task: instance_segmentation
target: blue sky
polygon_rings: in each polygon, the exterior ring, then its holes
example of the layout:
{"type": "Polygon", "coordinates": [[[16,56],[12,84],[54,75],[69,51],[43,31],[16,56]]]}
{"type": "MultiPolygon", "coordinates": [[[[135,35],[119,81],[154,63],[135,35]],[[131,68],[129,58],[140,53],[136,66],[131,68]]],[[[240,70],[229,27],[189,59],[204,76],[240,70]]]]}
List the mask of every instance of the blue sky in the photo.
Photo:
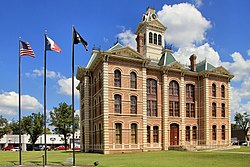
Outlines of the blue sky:
{"type": "MultiPolygon", "coordinates": [[[[190,0],[186,1],[176,0],[167,0],[163,1],[147,0],[106,1],[96,0],[89,1],[75,0],[39,0],[35,1],[27,0],[10,0],[1,2],[0,9],[1,26],[0,27],[1,44],[0,61],[0,114],[9,119],[18,119],[18,38],[21,36],[23,41],[28,41],[35,53],[36,58],[26,57],[22,57],[22,92],[23,106],[22,115],[28,115],[33,112],[43,112],[43,67],[44,31],[47,30],[48,36],[54,40],[62,49],[62,53],[52,52],[47,52],[47,110],[49,111],[58,106],[59,102],[65,102],[71,105],[71,51],[72,25],[74,25],[83,38],[89,43],[89,50],[87,53],[82,45],[75,45],[75,73],[78,66],[85,66],[91,55],[91,51],[93,46],[99,47],[103,50],[107,50],[115,43],[118,37],[120,43],[135,48],[134,33],[140,21],[148,6],[153,6],[157,13],[161,22],[168,28],[165,34],[165,41],[174,45],[174,54],[177,60],[184,64],[188,64],[188,57],[193,53],[197,54],[199,62],[206,58],[211,64],[218,66],[222,65],[236,76],[231,82],[232,90],[232,117],[235,112],[250,112],[250,93],[249,89],[250,85],[250,48],[249,43],[250,35],[249,31],[250,27],[250,9],[249,11],[250,2],[246,0],[235,1],[233,0],[190,0]]],[[[75,109],[79,109],[79,98],[76,94],[75,103],[75,109]]]]}

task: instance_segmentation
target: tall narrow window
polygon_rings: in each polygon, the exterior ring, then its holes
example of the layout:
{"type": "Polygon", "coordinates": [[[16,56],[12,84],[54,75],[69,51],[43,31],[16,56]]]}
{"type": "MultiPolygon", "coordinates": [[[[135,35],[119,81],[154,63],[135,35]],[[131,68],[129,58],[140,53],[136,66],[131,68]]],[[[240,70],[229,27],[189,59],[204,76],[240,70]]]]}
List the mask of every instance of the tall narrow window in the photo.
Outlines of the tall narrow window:
{"type": "Polygon", "coordinates": [[[179,86],[177,82],[175,81],[171,81],[169,87],[169,95],[175,96],[179,96],[179,86]]]}
{"type": "Polygon", "coordinates": [[[216,97],[216,85],[214,84],[212,84],[212,96],[215,97],[216,97]]]}
{"type": "Polygon", "coordinates": [[[176,117],[179,117],[180,116],[179,107],[179,102],[175,102],[174,104],[175,106],[175,111],[174,114],[175,112],[174,116],[176,117]]]}
{"type": "Polygon", "coordinates": [[[159,130],[158,126],[154,126],[153,129],[153,142],[155,143],[159,143],[159,130]]]}
{"type": "Polygon", "coordinates": [[[225,86],[223,84],[221,87],[221,97],[224,98],[225,98],[225,86]]]}
{"type": "Polygon", "coordinates": [[[143,39],[143,43],[145,46],[146,42],[146,33],[144,33],[143,39]]]}
{"type": "Polygon", "coordinates": [[[192,139],[195,140],[197,139],[197,127],[195,126],[193,126],[192,133],[192,139]]]}
{"type": "Polygon", "coordinates": [[[131,143],[133,144],[137,144],[137,124],[133,124],[135,123],[131,124],[131,143]]]}
{"type": "Polygon", "coordinates": [[[135,96],[131,96],[130,99],[130,110],[131,114],[137,114],[137,97],[135,96]]]}
{"type": "Polygon", "coordinates": [[[147,126],[147,143],[150,143],[150,126],[147,126]]]}
{"type": "Polygon", "coordinates": [[[151,31],[149,34],[149,43],[153,43],[153,35],[151,31]]]}
{"type": "Polygon", "coordinates": [[[216,103],[212,103],[212,116],[215,117],[216,117],[216,103]]]}
{"type": "Polygon", "coordinates": [[[151,101],[149,100],[147,100],[147,116],[151,116],[151,101]]]}
{"type": "Polygon", "coordinates": [[[117,87],[121,87],[121,72],[119,70],[115,70],[114,75],[114,86],[117,87]]]}
{"type": "Polygon", "coordinates": [[[225,125],[222,125],[221,135],[221,139],[224,140],[225,140],[225,125]]]}
{"type": "Polygon", "coordinates": [[[154,94],[156,94],[157,88],[157,84],[156,80],[152,80],[151,84],[152,82],[152,89],[151,93],[154,94]]]}
{"type": "Polygon", "coordinates": [[[121,113],[121,95],[118,95],[118,94],[114,96],[115,100],[115,106],[114,104],[115,112],[116,113],[121,113]]]}
{"type": "Polygon", "coordinates": [[[159,33],[158,38],[158,45],[162,45],[162,37],[159,33]]]}
{"type": "Polygon", "coordinates": [[[130,88],[136,89],[137,87],[137,80],[136,73],[135,72],[131,72],[130,75],[130,88]]]}
{"type": "Polygon", "coordinates": [[[191,103],[191,117],[195,118],[195,110],[194,103],[191,103]]]}
{"type": "Polygon", "coordinates": [[[116,123],[115,126],[115,130],[116,140],[116,144],[122,144],[122,124],[120,123],[116,123]]]}
{"type": "Polygon", "coordinates": [[[216,140],[216,132],[217,130],[216,125],[213,125],[212,128],[212,140],[216,140]]]}
{"type": "Polygon", "coordinates": [[[157,81],[153,79],[147,79],[147,116],[157,116],[157,81]]]}
{"type": "Polygon", "coordinates": [[[221,117],[225,117],[225,104],[223,102],[221,105],[221,117]]]}
{"type": "Polygon", "coordinates": [[[157,116],[157,101],[152,101],[152,116],[157,116]]]}
{"type": "Polygon", "coordinates": [[[157,35],[158,34],[154,33],[154,44],[157,44],[157,35]]]}
{"type": "Polygon", "coordinates": [[[179,117],[180,114],[178,113],[180,112],[179,109],[179,86],[177,82],[175,81],[171,81],[169,85],[169,102],[170,106],[169,111],[169,116],[172,116],[179,117]]]}
{"type": "Polygon", "coordinates": [[[173,108],[174,104],[173,103],[175,102],[171,101],[170,100],[169,107],[169,116],[174,116],[173,112],[174,114],[173,110],[174,112],[173,108]]]}
{"type": "Polygon", "coordinates": [[[186,141],[190,141],[190,126],[186,126],[186,139],[185,137],[186,141]]]}
{"type": "Polygon", "coordinates": [[[190,103],[186,103],[186,117],[190,117],[190,103]]]}

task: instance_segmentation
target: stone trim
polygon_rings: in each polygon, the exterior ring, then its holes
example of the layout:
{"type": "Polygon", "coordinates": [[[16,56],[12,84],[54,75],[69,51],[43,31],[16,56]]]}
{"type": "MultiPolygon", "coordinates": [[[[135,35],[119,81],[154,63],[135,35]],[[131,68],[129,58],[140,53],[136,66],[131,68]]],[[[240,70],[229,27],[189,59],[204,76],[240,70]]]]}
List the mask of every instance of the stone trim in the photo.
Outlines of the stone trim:
{"type": "Polygon", "coordinates": [[[205,78],[204,79],[204,86],[205,90],[204,97],[205,104],[204,102],[205,118],[205,144],[208,145],[210,140],[209,129],[210,129],[209,126],[209,82],[207,77],[205,78]]]}
{"type": "Polygon", "coordinates": [[[142,107],[143,113],[143,124],[142,126],[143,130],[142,134],[143,136],[143,151],[147,151],[147,84],[146,86],[147,78],[147,69],[144,67],[142,67],[142,89],[143,87],[142,95],[142,99],[143,103],[142,107]]]}
{"type": "Polygon", "coordinates": [[[90,112],[89,103],[89,86],[90,88],[89,82],[89,78],[90,77],[86,76],[84,78],[84,98],[85,96],[84,101],[84,127],[85,135],[84,133],[85,137],[85,149],[84,147],[85,152],[88,152],[90,148],[89,149],[90,140],[89,142],[90,137],[89,128],[90,124],[89,126],[89,113],[90,115],[89,110],[90,112]]]}
{"type": "Polygon", "coordinates": [[[181,76],[180,89],[181,96],[180,97],[180,109],[181,125],[181,129],[180,127],[181,133],[181,141],[182,141],[181,145],[185,145],[185,102],[184,104],[185,100],[184,98],[185,96],[185,87],[184,76],[181,76]]]}
{"type": "Polygon", "coordinates": [[[169,132],[168,119],[168,78],[167,74],[164,73],[162,77],[163,77],[163,103],[162,107],[163,113],[162,111],[163,115],[162,117],[163,123],[163,128],[162,126],[163,132],[163,142],[162,140],[163,146],[163,150],[168,150],[169,142],[169,134],[168,130],[169,132]]]}
{"type": "Polygon", "coordinates": [[[229,80],[227,87],[228,85],[228,144],[231,144],[231,87],[230,82],[229,80]]]}

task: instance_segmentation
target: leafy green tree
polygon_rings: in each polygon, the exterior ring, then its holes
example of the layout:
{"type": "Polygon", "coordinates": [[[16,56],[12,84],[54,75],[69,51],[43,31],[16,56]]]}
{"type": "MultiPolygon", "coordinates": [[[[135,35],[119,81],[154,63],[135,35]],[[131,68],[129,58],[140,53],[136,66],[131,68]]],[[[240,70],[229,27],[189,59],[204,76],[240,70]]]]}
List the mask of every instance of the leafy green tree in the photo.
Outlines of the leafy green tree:
{"type": "Polygon", "coordinates": [[[34,149],[35,143],[37,140],[39,136],[43,134],[44,127],[43,122],[43,114],[37,113],[39,114],[33,113],[29,116],[24,116],[22,119],[22,128],[24,132],[25,133],[29,135],[30,135],[29,142],[31,142],[32,146],[32,150],[34,149]]]}
{"type": "Polygon", "coordinates": [[[10,130],[7,125],[8,125],[8,123],[7,119],[2,117],[2,115],[0,115],[0,140],[3,136],[4,135],[10,132],[10,130]]]}
{"type": "MultiPolygon", "coordinates": [[[[54,110],[50,111],[50,126],[55,126],[54,133],[63,135],[63,136],[62,140],[64,141],[65,149],[66,149],[68,144],[67,141],[67,140],[72,133],[72,106],[65,103],[65,102],[59,104],[59,107],[54,107],[54,110]]],[[[77,115],[76,114],[74,124],[75,122],[75,129],[76,131],[79,127],[79,116],[77,115]]]]}
{"type": "Polygon", "coordinates": [[[234,118],[235,121],[237,126],[239,126],[240,129],[244,131],[244,133],[246,141],[248,140],[247,135],[248,131],[250,127],[250,117],[249,119],[250,115],[248,114],[246,113],[248,112],[246,112],[242,114],[237,112],[234,118]]]}
{"type": "MultiPolygon", "coordinates": [[[[8,128],[10,129],[11,133],[11,134],[15,135],[19,135],[19,128],[20,130],[19,125],[19,121],[12,120],[12,121],[8,123],[8,128]]],[[[21,134],[25,134],[24,133],[22,129],[22,126],[21,128],[21,134]]]]}

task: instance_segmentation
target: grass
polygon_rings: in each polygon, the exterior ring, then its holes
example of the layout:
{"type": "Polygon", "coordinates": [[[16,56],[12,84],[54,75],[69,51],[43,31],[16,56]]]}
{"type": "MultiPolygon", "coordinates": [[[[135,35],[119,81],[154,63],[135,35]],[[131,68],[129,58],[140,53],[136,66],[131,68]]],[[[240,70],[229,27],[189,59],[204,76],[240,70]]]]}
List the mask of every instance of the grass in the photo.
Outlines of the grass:
{"type": "MultiPolygon", "coordinates": [[[[107,155],[92,153],[84,153],[76,152],[76,165],[92,165],[94,161],[99,161],[101,167],[141,167],[151,167],[155,166],[160,167],[174,166],[183,167],[194,167],[198,166],[211,167],[220,166],[218,167],[239,166],[248,166],[250,163],[250,154],[246,154],[232,153],[231,152],[250,152],[250,147],[241,147],[243,148],[226,151],[214,152],[196,152],[174,151],[165,151],[145,152],[141,153],[119,154],[107,155]]],[[[65,160],[72,157],[72,152],[58,151],[48,151],[48,164],[55,165],[71,165],[71,163],[65,160]]],[[[22,164],[37,165],[42,165],[42,155],[45,153],[41,151],[32,151],[27,152],[22,152],[22,164]]],[[[0,166],[6,165],[10,165],[19,164],[19,152],[8,152],[0,151],[0,166]]]]}

